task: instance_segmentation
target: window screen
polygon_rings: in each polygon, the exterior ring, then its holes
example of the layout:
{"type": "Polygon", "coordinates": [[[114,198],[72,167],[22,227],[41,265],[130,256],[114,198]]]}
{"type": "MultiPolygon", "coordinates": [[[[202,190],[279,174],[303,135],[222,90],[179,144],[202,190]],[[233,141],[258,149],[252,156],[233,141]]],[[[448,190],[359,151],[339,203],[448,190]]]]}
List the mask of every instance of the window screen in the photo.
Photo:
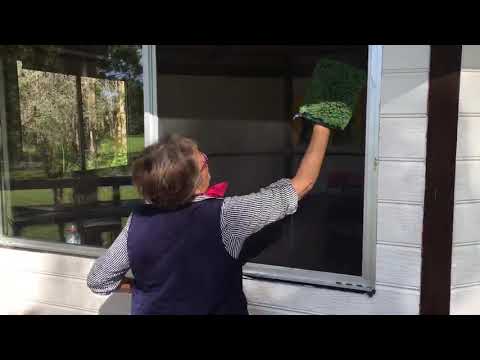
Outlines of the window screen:
{"type": "MultiPolygon", "coordinates": [[[[348,64],[368,73],[368,46],[157,46],[158,94],[158,109],[160,121],[166,132],[173,132],[194,138],[208,155],[212,182],[228,181],[230,185],[227,196],[247,194],[284,177],[293,177],[307,145],[308,129],[291,120],[304,99],[315,66],[321,59],[329,59],[348,64]]],[[[366,89],[362,89],[350,125],[342,132],[337,132],[332,135],[320,177],[311,192],[301,201],[297,213],[259,232],[247,240],[242,256],[247,261],[264,264],[361,276],[362,267],[363,195],[364,188],[366,89]]]]}

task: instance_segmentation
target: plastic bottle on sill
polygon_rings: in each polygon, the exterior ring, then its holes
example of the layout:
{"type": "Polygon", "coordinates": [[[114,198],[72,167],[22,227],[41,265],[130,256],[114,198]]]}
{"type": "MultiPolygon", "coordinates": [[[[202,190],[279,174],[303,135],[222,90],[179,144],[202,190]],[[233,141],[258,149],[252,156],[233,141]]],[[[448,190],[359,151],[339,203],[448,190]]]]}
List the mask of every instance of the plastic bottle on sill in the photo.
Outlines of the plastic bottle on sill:
{"type": "Polygon", "coordinates": [[[78,231],[76,226],[72,224],[65,232],[65,239],[66,243],[76,245],[81,245],[81,241],[80,234],[78,231]]]}

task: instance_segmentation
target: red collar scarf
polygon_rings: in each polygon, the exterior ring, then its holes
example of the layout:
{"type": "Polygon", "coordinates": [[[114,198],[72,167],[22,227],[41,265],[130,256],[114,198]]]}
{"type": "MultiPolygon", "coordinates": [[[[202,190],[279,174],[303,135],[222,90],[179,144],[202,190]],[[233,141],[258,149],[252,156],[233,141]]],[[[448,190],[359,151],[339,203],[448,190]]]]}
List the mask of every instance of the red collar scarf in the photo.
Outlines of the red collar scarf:
{"type": "Polygon", "coordinates": [[[228,182],[222,182],[220,183],[212,185],[214,186],[209,187],[207,191],[201,195],[211,196],[210,197],[220,198],[224,197],[225,194],[228,188],[228,182]]]}

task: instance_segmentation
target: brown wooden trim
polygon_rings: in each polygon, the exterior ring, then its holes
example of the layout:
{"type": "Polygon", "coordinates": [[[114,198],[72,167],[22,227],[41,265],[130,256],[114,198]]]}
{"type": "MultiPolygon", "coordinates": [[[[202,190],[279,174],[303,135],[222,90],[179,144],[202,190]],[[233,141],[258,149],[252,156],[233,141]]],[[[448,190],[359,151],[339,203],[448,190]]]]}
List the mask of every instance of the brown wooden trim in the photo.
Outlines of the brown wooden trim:
{"type": "Polygon", "coordinates": [[[420,314],[429,315],[449,314],[450,305],[452,244],[455,176],[459,96],[462,45],[432,45],[431,50],[430,77],[428,103],[428,119],[424,213],[422,247],[421,289],[420,300],[420,314]]]}

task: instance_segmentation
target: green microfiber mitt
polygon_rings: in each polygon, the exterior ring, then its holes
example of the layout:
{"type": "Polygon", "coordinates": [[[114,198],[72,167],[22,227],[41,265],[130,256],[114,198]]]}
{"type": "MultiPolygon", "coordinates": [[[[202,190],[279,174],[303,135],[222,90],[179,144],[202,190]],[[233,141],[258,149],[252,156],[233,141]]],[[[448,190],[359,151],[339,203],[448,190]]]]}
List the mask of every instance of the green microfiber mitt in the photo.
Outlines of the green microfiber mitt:
{"type": "Polygon", "coordinates": [[[329,59],[323,59],[317,63],[313,74],[311,83],[305,98],[304,103],[300,108],[296,118],[302,118],[311,122],[320,124],[334,130],[344,130],[352,119],[353,113],[358,102],[358,98],[362,89],[366,85],[367,79],[367,75],[365,71],[356,68],[350,65],[329,59]]]}

